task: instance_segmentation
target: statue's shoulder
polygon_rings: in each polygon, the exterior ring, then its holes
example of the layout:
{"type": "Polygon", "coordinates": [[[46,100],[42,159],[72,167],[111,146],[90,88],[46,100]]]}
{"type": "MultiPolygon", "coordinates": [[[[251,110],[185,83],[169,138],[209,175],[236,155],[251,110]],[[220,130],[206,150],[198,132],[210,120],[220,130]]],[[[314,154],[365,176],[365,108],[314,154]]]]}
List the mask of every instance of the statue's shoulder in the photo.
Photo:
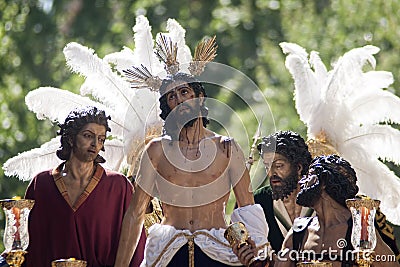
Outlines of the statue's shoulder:
{"type": "Polygon", "coordinates": [[[161,150],[162,152],[162,146],[166,144],[167,143],[171,142],[171,139],[167,136],[163,136],[161,137],[157,137],[152,139],[146,146],[146,151],[149,153],[160,153],[161,150]]]}

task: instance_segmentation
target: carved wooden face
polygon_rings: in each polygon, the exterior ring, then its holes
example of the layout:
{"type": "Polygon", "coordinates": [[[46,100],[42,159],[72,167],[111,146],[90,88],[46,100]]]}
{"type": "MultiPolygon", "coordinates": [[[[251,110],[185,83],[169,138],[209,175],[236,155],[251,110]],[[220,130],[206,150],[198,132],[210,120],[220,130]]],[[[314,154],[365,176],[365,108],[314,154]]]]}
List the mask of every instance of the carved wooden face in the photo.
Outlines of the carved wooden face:
{"type": "Polygon", "coordinates": [[[103,148],[106,137],[106,130],[105,126],[95,123],[87,123],[82,129],[76,136],[71,155],[71,157],[75,157],[84,162],[94,161],[98,154],[103,148]]]}

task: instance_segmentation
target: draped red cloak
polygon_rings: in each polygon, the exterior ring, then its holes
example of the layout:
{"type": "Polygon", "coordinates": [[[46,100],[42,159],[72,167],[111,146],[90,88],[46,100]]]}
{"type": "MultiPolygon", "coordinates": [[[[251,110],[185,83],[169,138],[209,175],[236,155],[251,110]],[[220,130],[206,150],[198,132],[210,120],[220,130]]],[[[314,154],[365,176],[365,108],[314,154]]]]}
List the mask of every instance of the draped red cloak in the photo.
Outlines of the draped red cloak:
{"type": "MultiPolygon", "coordinates": [[[[62,164],[55,169],[40,173],[32,180],[27,189],[25,198],[35,200],[34,206],[29,216],[29,236],[30,240],[25,263],[25,267],[50,267],[52,260],[74,258],[87,261],[87,267],[97,267],[114,266],[120,235],[123,216],[129,205],[133,190],[132,184],[126,177],[118,173],[106,170],[98,164],[93,176],[85,190],[73,206],[71,205],[61,174],[62,164]]],[[[145,239],[145,234],[143,229],[138,246],[130,266],[135,267],[139,266],[143,258],[145,239]]]]}

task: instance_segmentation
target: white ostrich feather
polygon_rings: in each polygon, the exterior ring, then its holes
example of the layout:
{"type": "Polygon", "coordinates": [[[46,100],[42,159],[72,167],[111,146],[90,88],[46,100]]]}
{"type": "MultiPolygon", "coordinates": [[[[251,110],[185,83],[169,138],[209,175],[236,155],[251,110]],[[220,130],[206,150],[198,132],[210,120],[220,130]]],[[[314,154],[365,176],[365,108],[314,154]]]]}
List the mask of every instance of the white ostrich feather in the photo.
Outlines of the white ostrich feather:
{"type": "Polygon", "coordinates": [[[279,44],[283,52],[284,53],[290,55],[295,55],[301,58],[307,59],[308,55],[306,49],[295,43],[282,42],[279,44]]]}
{"type": "MultiPolygon", "coordinates": [[[[319,96],[321,90],[320,81],[308,62],[308,55],[304,48],[301,47],[296,44],[288,43],[284,43],[279,44],[284,52],[289,54],[287,57],[285,64],[291,73],[295,80],[295,85],[296,89],[295,94],[295,100],[296,108],[299,112],[300,118],[302,121],[307,123],[310,119],[310,115],[314,112],[315,106],[312,104],[318,102],[319,96]]],[[[314,61],[317,62],[317,61],[314,57],[314,61]]]]}
{"type": "Polygon", "coordinates": [[[112,140],[107,139],[104,144],[104,148],[105,150],[103,153],[101,150],[100,155],[102,155],[106,160],[106,162],[102,164],[105,168],[113,170],[119,170],[121,165],[124,160],[124,146],[122,141],[118,139],[110,139],[112,140]]]}
{"type": "Polygon", "coordinates": [[[180,70],[181,72],[190,73],[188,69],[189,65],[189,64],[192,60],[192,57],[190,49],[185,43],[185,36],[186,30],[174,19],[168,19],[166,28],[172,41],[177,44],[178,48],[177,55],[177,60],[180,64],[180,70]]]}
{"type": "Polygon", "coordinates": [[[69,91],[56,88],[52,87],[40,87],[31,91],[27,94],[25,98],[25,102],[29,110],[33,111],[36,115],[39,120],[48,119],[53,122],[64,122],[65,119],[70,111],[74,109],[79,107],[90,106],[96,106],[103,109],[106,107],[97,102],[93,101],[87,97],[80,96],[69,91]],[[52,100],[52,104],[48,105],[50,99],[52,100]]]}
{"type": "Polygon", "coordinates": [[[25,98],[25,101],[28,109],[36,113],[37,118],[41,120],[48,119],[53,122],[63,123],[70,111],[80,107],[91,106],[95,106],[100,109],[105,110],[107,115],[111,116],[110,126],[112,135],[121,138],[124,132],[123,126],[123,122],[119,121],[113,110],[96,101],[94,101],[86,97],[73,93],[69,91],[51,87],[40,87],[40,88],[30,91],[25,98]],[[49,99],[52,99],[51,104],[49,104],[49,99]]]}
{"type": "MultiPolygon", "coordinates": [[[[81,94],[89,93],[93,95],[107,106],[111,107],[118,118],[118,123],[123,131],[121,141],[124,144],[123,151],[126,160],[130,160],[135,157],[133,151],[138,151],[137,147],[142,147],[144,143],[146,136],[151,129],[161,134],[161,129],[162,125],[159,117],[158,102],[159,94],[148,90],[132,90],[122,75],[112,72],[109,63],[111,63],[117,70],[121,74],[123,70],[133,65],[137,66],[142,65],[146,66],[153,75],[166,75],[163,65],[158,59],[154,52],[154,42],[149,23],[146,17],[139,15],[136,19],[136,23],[133,28],[134,32],[135,48],[133,51],[126,47],[120,52],[110,54],[106,56],[104,60],[99,59],[92,50],[77,44],[72,46],[68,45],[64,51],[70,66],[77,71],[85,76],[85,81],[81,88],[81,94]],[[103,99],[108,97],[107,92],[112,92],[118,94],[122,97],[116,99],[118,105],[112,105],[103,99]],[[107,88],[107,84],[102,81],[105,79],[112,81],[115,86],[111,88],[107,88]],[[102,75],[106,74],[106,77],[102,79],[97,78],[102,75]]],[[[119,131],[117,136],[121,137],[119,131]]],[[[124,161],[120,164],[127,164],[124,161]]]]}
{"type": "Polygon", "coordinates": [[[110,64],[110,65],[114,66],[119,73],[122,73],[122,71],[127,69],[134,65],[135,63],[134,57],[134,53],[131,49],[127,47],[123,47],[123,48],[120,52],[116,52],[106,55],[103,60],[110,64]]]}
{"type": "Polygon", "coordinates": [[[54,168],[62,162],[57,157],[55,153],[60,145],[60,138],[56,137],[45,143],[38,148],[35,148],[31,150],[21,153],[16,156],[9,159],[4,163],[3,167],[5,175],[10,176],[17,176],[20,180],[24,181],[28,181],[32,179],[35,175],[42,171],[54,168]]]}
{"type": "Polygon", "coordinates": [[[134,27],[133,26],[135,45],[134,56],[134,60],[137,64],[139,62],[151,70],[153,64],[154,52],[153,50],[154,46],[154,42],[151,31],[151,27],[149,24],[149,22],[145,16],[138,16],[136,19],[136,23],[134,27]]]}
{"type": "Polygon", "coordinates": [[[121,105],[123,103],[129,105],[129,99],[131,99],[134,93],[130,88],[129,83],[120,76],[113,72],[109,64],[105,61],[99,58],[94,52],[94,50],[74,42],[73,42],[66,45],[63,51],[67,61],[68,66],[75,72],[80,74],[91,81],[91,86],[85,86],[83,91],[81,88],[81,94],[86,95],[90,94],[104,104],[117,110],[121,105]]]}
{"type": "Polygon", "coordinates": [[[319,56],[318,52],[314,51],[313,50],[310,54],[310,64],[313,69],[317,79],[318,84],[323,84],[325,80],[324,80],[327,76],[327,70],[324,64],[319,56]]]}
{"type": "Polygon", "coordinates": [[[281,43],[282,51],[287,54],[286,65],[295,82],[295,94],[296,108],[302,121],[307,125],[307,131],[308,139],[316,139],[322,132],[342,157],[349,161],[356,171],[360,192],[377,199],[381,200],[381,208],[390,222],[400,225],[400,179],[384,164],[380,160],[388,160],[400,165],[400,151],[396,148],[400,147],[400,131],[386,123],[394,122],[398,123],[400,118],[400,98],[386,90],[393,82],[393,76],[390,72],[380,71],[375,71],[376,61],[373,55],[379,52],[379,48],[372,46],[366,46],[351,50],[343,55],[334,65],[333,69],[328,72],[316,52],[312,51],[309,60],[306,50],[295,44],[281,43]],[[363,69],[367,63],[372,70],[367,71],[363,69]]]}
{"type": "Polygon", "coordinates": [[[372,124],[374,125],[362,125],[357,127],[352,131],[354,135],[347,138],[349,139],[342,141],[347,145],[348,142],[351,148],[351,144],[360,144],[360,147],[362,147],[370,153],[366,154],[375,158],[381,158],[382,160],[394,162],[400,162],[400,154],[397,150],[392,148],[400,147],[400,131],[387,125],[372,124]],[[386,144],[383,147],[382,144],[386,144]],[[357,129],[359,131],[356,133],[357,129]]]}
{"type": "Polygon", "coordinates": [[[383,71],[372,71],[365,73],[363,73],[363,79],[365,83],[365,87],[366,91],[373,90],[378,90],[384,88],[388,88],[394,81],[393,75],[391,72],[383,71]]]}
{"type": "Polygon", "coordinates": [[[356,120],[359,124],[363,124],[385,122],[400,123],[400,99],[396,96],[390,92],[381,90],[382,91],[375,91],[369,92],[361,95],[353,100],[350,100],[351,103],[349,105],[350,111],[354,116],[356,120]],[[380,112],[376,112],[377,109],[380,112]]]}
{"type": "MultiPolygon", "coordinates": [[[[127,116],[134,116],[135,120],[128,120],[137,122],[139,124],[135,127],[143,127],[144,123],[143,117],[146,117],[147,113],[143,115],[143,110],[140,105],[141,99],[134,103],[136,98],[137,99],[135,91],[131,89],[129,84],[124,77],[113,72],[107,62],[102,60],[95,55],[93,50],[76,43],[70,43],[65,47],[64,52],[68,63],[74,72],[78,72],[85,76],[85,81],[81,88],[81,94],[91,94],[102,103],[106,106],[114,110],[114,117],[118,121],[118,125],[123,126],[123,131],[126,132],[128,126],[123,124],[127,120],[127,116]]],[[[120,137],[121,132],[115,133],[120,137]]],[[[152,95],[149,91],[147,95],[152,95]]]]}
{"type": "Polygon", "coordinates": [[[166,73],[163,66],[158,59],[154,52],[155,41],[154,41],[148,19],[144,16],[141,15],[136,18],[136,23],[133,28],[135,45],[134,56],[135,65],[138,66],[143,65],[149,70],[152,75],[156,75],[160,77],[165,77],[166,73]]]}
{"type": "Polygon", "coordinates": [[[334,100],[333,105],[338,101],[342,101],[360,93],[360,90],[364,90],[365,83],[362,69],[368,62],[374,70],[376,65],[376,61],[373,55],[379,52],[379,48],[368,45],[361,48],[355,48],[346,53],[341,57],[339,59],[334,66],[333,70],[329,72],[328,80],[323,88],[322,96],[330,101],[334,100]]]}

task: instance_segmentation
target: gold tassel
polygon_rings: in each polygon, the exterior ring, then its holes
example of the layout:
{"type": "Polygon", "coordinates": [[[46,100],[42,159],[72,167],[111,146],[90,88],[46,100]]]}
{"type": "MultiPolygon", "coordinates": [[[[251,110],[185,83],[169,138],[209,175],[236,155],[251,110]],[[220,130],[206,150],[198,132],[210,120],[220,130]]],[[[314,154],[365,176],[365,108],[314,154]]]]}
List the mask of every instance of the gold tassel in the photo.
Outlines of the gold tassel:
{"type": "Polygon", "coordinates": [[[189,235],[191,236],[187,236],[188,242],[189,258],[189,267],[194,267],[194,235],[189,235]]]}

